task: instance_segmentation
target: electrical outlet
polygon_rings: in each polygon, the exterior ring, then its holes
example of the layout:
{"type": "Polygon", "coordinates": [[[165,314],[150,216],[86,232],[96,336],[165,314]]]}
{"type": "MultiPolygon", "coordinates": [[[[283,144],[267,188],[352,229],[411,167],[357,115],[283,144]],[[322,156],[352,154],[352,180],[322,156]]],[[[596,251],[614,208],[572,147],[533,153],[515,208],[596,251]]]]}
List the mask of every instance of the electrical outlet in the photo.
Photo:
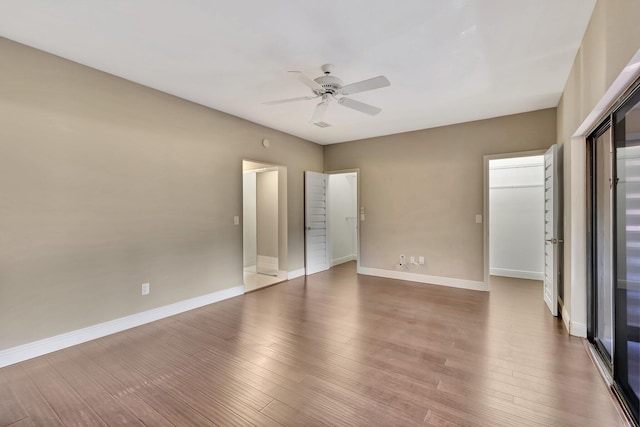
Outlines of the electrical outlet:
{"type": "Polygon", "coordinates": [[[411,264],[415,264],[415,257],[413,256],[410,257],[410,262],[411,264]]]}
{"type": "Polygon", "coordinates": [[[399,257],[400,261],[400,264],[403,265],[405,264],[405,257],[404,255],[400,255],[399,257]]]}
{"type": "Polygon", "coordinates": [[[425,263],[425,257],[423,256],[419,256],[419,263],[420,265],[424,265],[425,263]]]}
{"type": "Polygon", "coordinates": [[[148,295],[150,292],[150,284],[148,283],[143,283],[141,287],[141,294],[144,295],[148,295]]]}

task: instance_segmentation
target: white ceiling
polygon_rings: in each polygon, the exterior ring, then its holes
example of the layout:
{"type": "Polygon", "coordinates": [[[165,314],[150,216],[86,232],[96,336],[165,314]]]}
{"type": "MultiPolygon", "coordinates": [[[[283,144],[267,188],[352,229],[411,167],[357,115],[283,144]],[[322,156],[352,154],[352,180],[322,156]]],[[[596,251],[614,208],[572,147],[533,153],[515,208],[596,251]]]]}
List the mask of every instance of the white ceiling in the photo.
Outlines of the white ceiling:
{"type": "Polygon", "coordinates": [[[0,5],[0,35],[77,62],[323,145],[553,107],[557,104],[596,0],[316,0],[1,0],[0,5]],[[336,65],[334,73],[346,84],[384,74],[391,82],[391,86],[350,97],[383,108],[374,118],[332,103],[324,120],[333,126],[324,129],[308,123],[318,100],[267,106],[261,102],[311,94],[310,89],[288,75],[287,70],[300,70],[314,78],[321,75],[320,65],[330,62],[336,65]]]}

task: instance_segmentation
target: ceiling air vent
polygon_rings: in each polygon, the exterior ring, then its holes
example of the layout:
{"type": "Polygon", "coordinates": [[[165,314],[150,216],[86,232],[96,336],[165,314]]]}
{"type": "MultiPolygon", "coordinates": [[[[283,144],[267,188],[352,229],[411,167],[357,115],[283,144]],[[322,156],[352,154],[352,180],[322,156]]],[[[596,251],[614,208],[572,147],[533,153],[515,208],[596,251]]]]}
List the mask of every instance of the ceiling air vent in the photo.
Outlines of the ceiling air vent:
{"type": "Polygon", "coordinates": [[[321,121],[319,122],[314,122],[313,124],[322,128],[325,128],[330,126],[331,125],[325,122],[321,121]]]}

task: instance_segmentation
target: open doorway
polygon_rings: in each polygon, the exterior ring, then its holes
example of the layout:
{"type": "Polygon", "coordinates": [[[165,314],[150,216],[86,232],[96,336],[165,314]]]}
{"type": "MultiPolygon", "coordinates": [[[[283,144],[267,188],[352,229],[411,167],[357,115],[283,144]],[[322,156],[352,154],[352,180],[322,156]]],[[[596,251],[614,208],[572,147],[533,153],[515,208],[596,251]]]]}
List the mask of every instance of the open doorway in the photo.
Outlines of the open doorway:
{"type": "Polygon", "coordinates": [[[282,166],[251,161],[243,160],[243,273],[245,293],[286,280],[287,276],[287,231],[286,168],[282,166]]]}
{"type": "Polygon", "coordinates": [[[490,275],[544,281],[544,155],[512,157],[489,160],[489,241],[490,275]]]}
{"type": "Polygon", "coordinates": [[[545,240],[548,226],[554,226],[555,222],[548,222],[547,197],[553,198],[547,184],[552,184],[556,188],[555,178],[547,179],[548,172],[555,169],[549,167],[548,151],[557,152],[552,149],[517,153],[509,153],[484,156],[484,260],[484,278],[488,291],[493,286],[513,286],[518,284],[546,290],[546,272],[549,265],[545,240]]]}
{"type": "Polygon", "coordinates": [[[330,251],[330,258],[332,267],[346,262],[357,261],[357,251],[358,247],[357,238],[358,229],[357,212],[357,172],[348,172],[342,173],[329,174],[328,191],[329,229],[330,243],[329,247],[330,251]]]}
{"type": "Polygon", "coordinates": [[[334,266],[356,260],[356,270],[359,269],[359,220],[364,219],[359,216],[359,201],[358,169],[320,173],[309,171],[305,171],[305,271],[307,275],[327,270],[334,266]]]}

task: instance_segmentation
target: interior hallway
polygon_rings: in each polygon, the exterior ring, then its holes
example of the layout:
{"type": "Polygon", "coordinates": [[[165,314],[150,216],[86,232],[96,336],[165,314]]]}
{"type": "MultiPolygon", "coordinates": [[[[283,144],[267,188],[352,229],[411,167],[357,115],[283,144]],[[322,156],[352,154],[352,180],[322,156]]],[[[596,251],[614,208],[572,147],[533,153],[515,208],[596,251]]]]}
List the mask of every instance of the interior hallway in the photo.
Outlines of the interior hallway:
{"type": "Polygon", "coordinates": [[[293,280],[2,369],[0,373],[0,425],[230,425],[354,425],[577,426],[623,426],[605,386],[587,354],[582,339],[567,335],[560,319],[549,315],[543,301],[541,283],[494,277],[491,293],[478,292],[356,275],[354,261],[322,273],[293,280]]]}

